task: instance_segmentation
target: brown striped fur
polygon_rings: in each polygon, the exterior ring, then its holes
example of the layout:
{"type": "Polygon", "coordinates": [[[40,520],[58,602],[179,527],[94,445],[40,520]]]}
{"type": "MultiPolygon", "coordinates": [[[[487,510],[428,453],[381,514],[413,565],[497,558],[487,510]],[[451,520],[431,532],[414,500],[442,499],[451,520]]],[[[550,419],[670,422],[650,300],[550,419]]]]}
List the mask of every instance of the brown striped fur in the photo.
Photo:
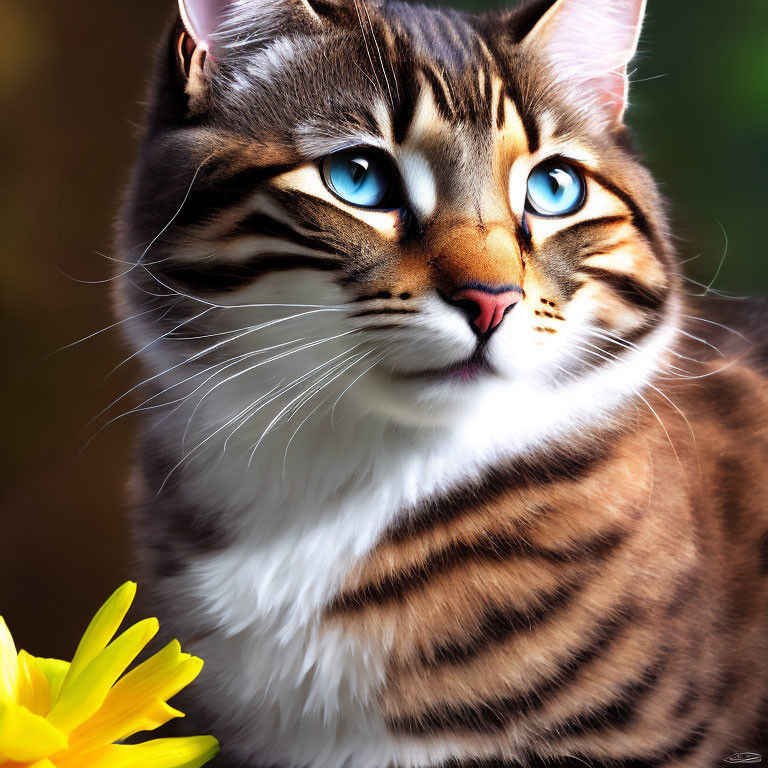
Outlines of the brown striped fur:
{"type": "Polygon", "coordinates": [[[768,449],[768,396],[763,380],[746,366],[737,366],[707,384],[679,386],[670,394],[691,425],[661,396],[650,401],[670,436],[651,413],[632,410],[610,436],[609,453],[564,476],[528,483],[511,469],[506,488],[483,499],[487,485],[480,483],[474,500],[456,507],[451,495],[433,500],[382,541],[328,611],[328,621],[341,621],[349,631],[393,637],[388,678],[382,701],[392,727],[405,733],[437,737],[448,732],[478,752],[515,758],[523,749],[539,757],[575,755],[595,766],[621,754],[619,765],[707,766],[729,752],[763,741],[757,729],[768,682],[766,667],[768,588],[762,550],[768,517],[764,500],[768,484],[764,469],[768,449]],[[664,757],[703,722],[701,743],[691,754],[668,760],[664,757]],[[710,404],[723,396],[720,387],[741,393],[726,413],[710,404]]]}

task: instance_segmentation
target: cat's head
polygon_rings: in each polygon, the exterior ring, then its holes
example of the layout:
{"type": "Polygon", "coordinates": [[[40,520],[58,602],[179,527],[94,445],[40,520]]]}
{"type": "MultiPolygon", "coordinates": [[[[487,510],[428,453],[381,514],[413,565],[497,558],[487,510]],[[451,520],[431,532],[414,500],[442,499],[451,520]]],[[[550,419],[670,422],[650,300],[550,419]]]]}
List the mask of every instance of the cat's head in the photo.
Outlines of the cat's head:
{"type": "Polygon", "coordinates": [[[461,414],[483,413],[507,426],[565,418],[570,410],[614,404],[640,386],[658,363],[675,311],[678,276],[655,183],[633,155],[623,117],[627,101],[627,65],[635,52],[645,0],[534,0],[515,9],[476,16],[457,11],[366,0],[182,0],[180,17],[162,48],[143,144],[121,230],[121,249],[128,262],[119,292],[154,381],[174,393],[218,403],[213,423],[239,425],[258,411],[329,410],[338,403],[410,424],[449,424],[461,414]]]}

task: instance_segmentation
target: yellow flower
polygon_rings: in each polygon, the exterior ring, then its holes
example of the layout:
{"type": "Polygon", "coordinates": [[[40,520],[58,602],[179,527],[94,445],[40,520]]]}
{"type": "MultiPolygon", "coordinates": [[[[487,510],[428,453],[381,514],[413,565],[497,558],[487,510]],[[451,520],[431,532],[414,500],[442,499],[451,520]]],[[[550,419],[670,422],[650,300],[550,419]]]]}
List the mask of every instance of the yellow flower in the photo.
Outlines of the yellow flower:
{"type": "Polygon", "coordinates": [[[4,620],[0,616],[0,768],[199,768],[218,752],[218,742],[210,736],[157,739],[139,744],[114,744],[138,732],[154,729],[183,714],[165,702],[193,680],[202,668],[203,660],[181,652],[179,643],[174,641],[127,673],[123,673],[158,630],[157,619],[145,619],[112,639],[135,597],[136,583],[128,582],[118,589],[99,610],[80,641],[72,662],[34,657],[22,650],[18,653],[4,620]]]}

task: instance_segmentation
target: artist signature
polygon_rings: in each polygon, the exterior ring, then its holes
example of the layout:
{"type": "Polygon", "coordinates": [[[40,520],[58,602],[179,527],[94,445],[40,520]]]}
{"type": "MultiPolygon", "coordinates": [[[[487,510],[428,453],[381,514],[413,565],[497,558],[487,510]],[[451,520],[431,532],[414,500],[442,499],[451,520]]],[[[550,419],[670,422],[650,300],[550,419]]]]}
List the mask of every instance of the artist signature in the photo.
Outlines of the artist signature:
{"type": "Polygon", "coordinates": [[[752,752],[740,752],[729,756],[724,759],[724,762],[728,764],[744,765],[749,764],[762,764],[762,757],[760,754],[752,752]]]}

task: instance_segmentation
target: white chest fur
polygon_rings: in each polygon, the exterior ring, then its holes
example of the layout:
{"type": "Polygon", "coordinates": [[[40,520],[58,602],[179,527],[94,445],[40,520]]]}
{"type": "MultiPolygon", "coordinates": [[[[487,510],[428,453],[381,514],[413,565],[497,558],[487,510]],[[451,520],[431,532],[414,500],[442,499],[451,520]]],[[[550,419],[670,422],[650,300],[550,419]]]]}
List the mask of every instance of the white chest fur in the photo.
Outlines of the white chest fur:
{"type": "Polygon", "coordinates": [[[239,729],[227,739],[228,748],[243,758],[288,766],[381,768],[396,759],[404,764],[423,765],[448,754],[446,745],[436,749],[405,744],[389,735],[375,701],[384,676],[389,637],[375,637],[368,643],[345,633],[341,627],[321,621],[322,611],[352,568],[374,545],[399,511],[458,475],[478,471],[465,457],[463,472],[430,435],[417,450],[393,449],[392,442],[403,439],[372,423],[362,432],[337,425],[333,433],[321,422],[308,432],[282,474],[283,451],[284,435],[264,444],[263,459],[248,472],[233,458],[185,472],[188,491],[219,505],[224,492],[238,509],[240,533],[231,547],[193,562],[184,575],[198,611],[195,620],[216,629],[191,647],[207,661],[201,686],[207,709],[215,715],[224,733],[237,721],[239,729]],[[339,466],[317,466],[340,460],[340,454],[357,456],[353,471],[339,466]],[[312,470],[293,477],[292,473],[314,454],[312,470]],[[237,477],[249,476],[249,488],[231,485],[237,477]],[[252,494],[256,497],[248,506],[241,501],[252,494]],[[377,449],[365,451],[364,445],[378,445],[377,449]]]}

